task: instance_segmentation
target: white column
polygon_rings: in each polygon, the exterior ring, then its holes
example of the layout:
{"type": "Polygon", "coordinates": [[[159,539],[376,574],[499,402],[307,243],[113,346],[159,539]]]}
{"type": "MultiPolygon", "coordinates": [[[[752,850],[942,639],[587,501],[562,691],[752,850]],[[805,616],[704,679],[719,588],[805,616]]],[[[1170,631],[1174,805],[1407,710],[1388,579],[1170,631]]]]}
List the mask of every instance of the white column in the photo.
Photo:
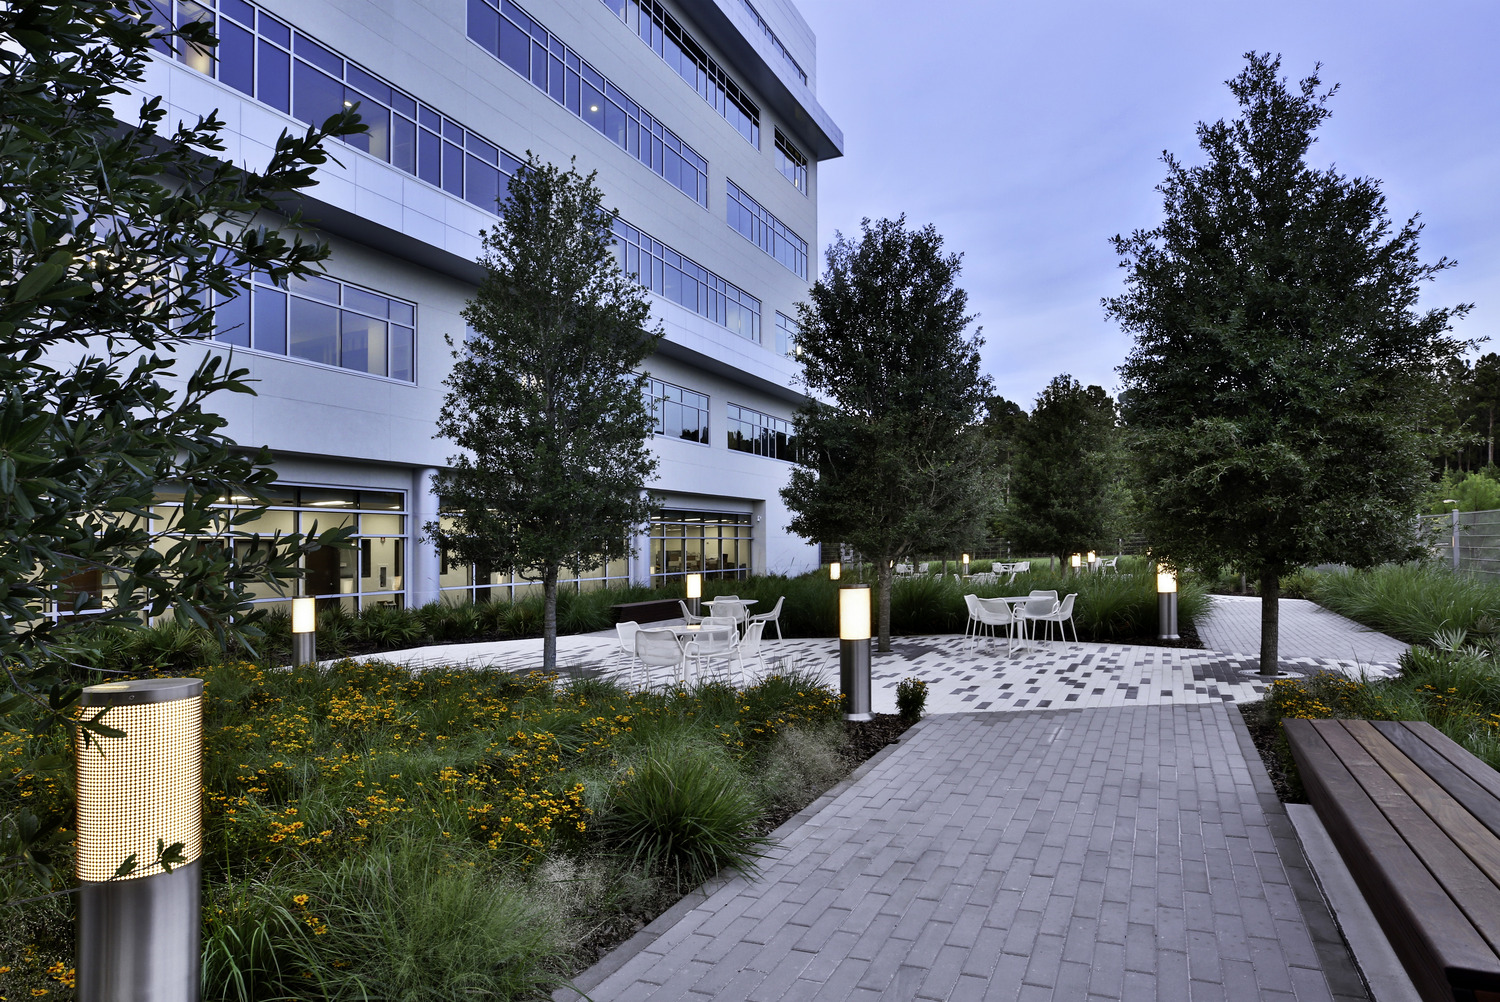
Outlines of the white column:
{"type": "Polygon", "coordinates": [[[407,563],[408,575],[407,588],[408,600],[410,607],[418,607],[438,601],[440,597],[440,557],[436,544],[423,539],[425,524],[437,520],[439,508],[438,499],[433,489],[433,479],[438,471],[434,468],[422,468],[414,471],[407,536],[409,558],[407,563]]]}

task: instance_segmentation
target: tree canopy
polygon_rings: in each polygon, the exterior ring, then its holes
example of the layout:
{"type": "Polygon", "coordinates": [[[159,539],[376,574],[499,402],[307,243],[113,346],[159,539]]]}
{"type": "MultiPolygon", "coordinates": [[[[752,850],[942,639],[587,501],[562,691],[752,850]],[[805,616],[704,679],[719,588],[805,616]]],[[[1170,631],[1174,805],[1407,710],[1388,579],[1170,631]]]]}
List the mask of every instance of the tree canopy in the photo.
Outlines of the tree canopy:
{"type": "Polygon", "coordinates": [[[1240,108],[1240,117],[1197,126],[1204,164],[1188,167],[1166,152],[1162,224],[1113,241],[1126,273],[1124,293],[1104,301],[1106,312],[1136,339],[1122,368],[1136,492],[1145,531],[1159,559],[1180,566],[1229,564],[1259,580],[1263,602],[1261,668],[1276,671],[1279,580],[1292,569],[1327,560],[1363,566],[1409,553],[1415,540],[1411,527],[1426,476],[1418,406],[1435,373],[1466,347],[1448,331],[1465,306],[1417,310],[1419,288],[1452,263],[1418,261],[1419,220],[1393,226],[1378,182],[1308,165],[1307,157],[1336,88],[1324,89],[1316,70],[1294,88],[1280,75],[1280,59],[1250,52],[1244,71],[1227,83],[1240,108]]]}
{"type": "MultiPolygon", "coordinates": [[[[8,263],[0,288],[0,657],[11,685],[0,701],[0,717],[70,727],[92,639],[103,624],[132,626],[165,615],[246,640],[257,632],[247,589],[294,579],[301,553],[349,535],[346,529],[316,537],[252,535],[247,527],[266,507],[264,491],[275,479],[267,454],[244,451],[224,435],[225,420],[210,409],[214,394],[252,392],[226,355],[197,347],[215,329],[209,296],[232,297],[252,272],[277,280],[314,271],[326,249],[267,225],[289,195],[312,184],[325,137],[362,130],[350,112],[296,137],[283,134],[263,171],[234,166],[221,159],[223,122],[213,116],[167,128],[160,99],[146,100],[127,122],[128,83],[140,82],[153,45],[212,44],[206,24],[165,33],[140,18],[137,4],[102,0],[19,0],[0,7],[0,256],[8,263]],[[152,512],[156,494],[171,492],[181,503],[169,519],[152,512]]],[[[21,817],[0,827],[0,879],[45,870],[46,852],[64,818],[21,817]]],[[[105,722],[82,721],[83,734],[112,732],[105,722]]]]}
{"type": "Polygon", "coordinates": [[[1002,521],[1004,535],[1019,552],[1052,554],[1062,558],[1074,552],[1111,549],[1119,528],[1119,450],[1115,403],[1099,385],[1083,386],[1066,373],[1055,377],[1039,396],[1029,420],[1017,427],[1010,496],[1002,521]]]}
{"type": "Polygon", "coordinates": [[[796,415],[795,431],[802,451],[782,495],[794,515],[789,528],[806,538],[847,543],[878,567],[878,624],[881,650],[889,650],[890,565],[923,548],[944,549],[963,538],[978,539],[990,497],[987,441],[979,424],[991,384],[980,372],[980,332],[968,333],[967,294],[956,284],[962,257],[942,252],[942,239],[932,225],[908,231],[904,216],[872,223],[865,218],[858,241],[837,234],[827,252],[825,273],[799,307],[799,355],[809,399],[796,415]]]}
{"type": "Polygon", "coordinates": [[[426,525],[428,535],[458,558],[495,571],[520,571],[544,585],[544,666],[555,668],[557,582],[560,568],[586,569],[629,554],[629,529],[648,520],[652,506],[645,489],[657,466],[646,444],[655,422],[645,400],[646,376],[636,371],[655,348],[661,332],[646,330],[650,307],[643,288],[621,271],[610,236],[614,213],[605,209],[594,176],[529,159],[511,179],[500,224],[483,234],[485,279],[462,313],[471,330],[457,346],[436,434],[462,448],[434,483],[448,519],[426,525]]]}

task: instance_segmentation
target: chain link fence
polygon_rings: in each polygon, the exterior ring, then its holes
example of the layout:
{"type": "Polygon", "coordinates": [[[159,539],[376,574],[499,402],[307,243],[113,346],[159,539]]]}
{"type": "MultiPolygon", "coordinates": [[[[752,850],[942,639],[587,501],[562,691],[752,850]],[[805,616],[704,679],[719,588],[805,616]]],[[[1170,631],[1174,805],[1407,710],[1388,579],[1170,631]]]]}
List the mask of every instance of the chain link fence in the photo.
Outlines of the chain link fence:
{"type": "Polygon", "coordinates": [[[1500,579],[1500,509],[1471,512],[1457,512],[1419,517],[1419,532],[1430,547],[1434,557],[1453,569],[1500,579]]]}

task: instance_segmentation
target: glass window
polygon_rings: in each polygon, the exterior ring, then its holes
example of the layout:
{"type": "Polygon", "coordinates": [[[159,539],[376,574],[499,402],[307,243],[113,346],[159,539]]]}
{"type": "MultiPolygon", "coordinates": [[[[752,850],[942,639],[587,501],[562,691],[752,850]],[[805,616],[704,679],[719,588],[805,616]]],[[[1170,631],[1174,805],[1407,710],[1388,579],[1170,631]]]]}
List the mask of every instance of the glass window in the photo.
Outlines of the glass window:
{"type": "Polygon", "coordinates": [[[252,32],[226,20],[221,22],[219,30],[219,76],[222,81],[248,95],[254,95],[254,62],[255,42],[252,32]]]}
{"type": "Polygon", "coordinates": [[[310,65],[299,60],[294,67],[294,116],[310,124],[321,125],[327,118],[344,110],[344,87],[340,82],[310,65]]]}
{"type": "Polygon", "coordinates": [[[248,347],[250,343],[250,296],[243,292],[227,297],[219,293],[214,294],[215,339],[228,344],[248,347]]]}
{"type": "Polygon", "coordinates": [[[791,421],[773,416],[753,409],[733,404],[727,404],[727,445],[729,449],[792,462],[796,459],[796,442],[791,421]]]}
{"type": "Polygon", "coordinates": [[[262,39],[258,44],[257,83],[256,97],[262,102],[285,113],[290,111],[290,55],[262,39]]]}
{"type": "Polygon", "coordinates": [[[709,396],[652,377],[647,384],[648,400],[656,420],[655,433],[662,436],[705,444],[709,444],[709,396]]]}
{"type": "Polygon", "coordinates": [[[808,195],[808,160],[777,130],[775,135],[777,169],[804,195],[808,195]]]}
{"type": "Polygon", "coordinates": [[[747,577],[750,573],[749,558],[752,540],[751,517],[747,514],[663,510],[653,515],[650,524],[650,571],[653,586],[667,584],[666,580],[687,573],[702,573],[710,579],[734,579],[747,577]]]}
{"type": "Polygon", "coordinates": [[[287,351],[287,295],[273,289],[257,286],[254,290],[253,348],[282,355],[287,351]]]}
{"type": "Polygon", "coordinates": [[[806,280],[808,246],[804,240],[742,190],[731,180],[726,179],[727,222],[744,236],[801,278],[806,280]]]}
{"type": "Polygon", "coordinates": [[[339,365],[339,311],[336,307],[293,296],[290,303],[289,354],[294,356],[328,365],[339,365]]]}

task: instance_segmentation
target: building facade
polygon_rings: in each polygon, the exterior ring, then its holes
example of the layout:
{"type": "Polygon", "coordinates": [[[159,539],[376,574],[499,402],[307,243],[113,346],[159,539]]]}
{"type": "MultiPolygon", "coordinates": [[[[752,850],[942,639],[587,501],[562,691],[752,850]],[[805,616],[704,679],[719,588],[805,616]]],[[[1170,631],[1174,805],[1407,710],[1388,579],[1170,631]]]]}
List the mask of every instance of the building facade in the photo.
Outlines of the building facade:
{"type": "Polygon", "coordinates": [[[252,165],[267,162],[277,136],[356,104],[370,131],[339,145],[302,206],[303,217],[331,247],[325,276],[280,287],[259,283],[217,306],[217,350],[250,370],[258,395],[219,400],[235,441],[272,449],[281,486],[258,530],[355,525],[355,547],[310,557],[302,592],[358,606],[509,598],[529,587],[525,579],[449,562],[422,538],[422,525],[439,515],[431,481],[455,447],[432,436],[452,358],[444,335],[463,340],[461,310],[479,282],[480,232],[496,223],[496,198],[526,153],[595,172],[608,207],[619,210],[615,244],[622,265],[644,285],[666,337],[646,366],[657,420],[658,511],[648,526],[634,527],[637,557],[585,573],[576,588],[628,582],[662,584],[691,571],[726,577],[809,570],[817,548],[786,531],[789,516],[778,494],[791,468],[790,417],[800,401],[790,319],[816,273],[818,162],[841,155],[842,135],[816,100],[814,35],[788,0],[525,0],[346,0],[312,4],[276,0],[155,0],[159,19],[212,21],[218,49],[164,54],[154,60],[142,91],[164,97],[170,123],[218,110],[230,159],[252,165]]]}

